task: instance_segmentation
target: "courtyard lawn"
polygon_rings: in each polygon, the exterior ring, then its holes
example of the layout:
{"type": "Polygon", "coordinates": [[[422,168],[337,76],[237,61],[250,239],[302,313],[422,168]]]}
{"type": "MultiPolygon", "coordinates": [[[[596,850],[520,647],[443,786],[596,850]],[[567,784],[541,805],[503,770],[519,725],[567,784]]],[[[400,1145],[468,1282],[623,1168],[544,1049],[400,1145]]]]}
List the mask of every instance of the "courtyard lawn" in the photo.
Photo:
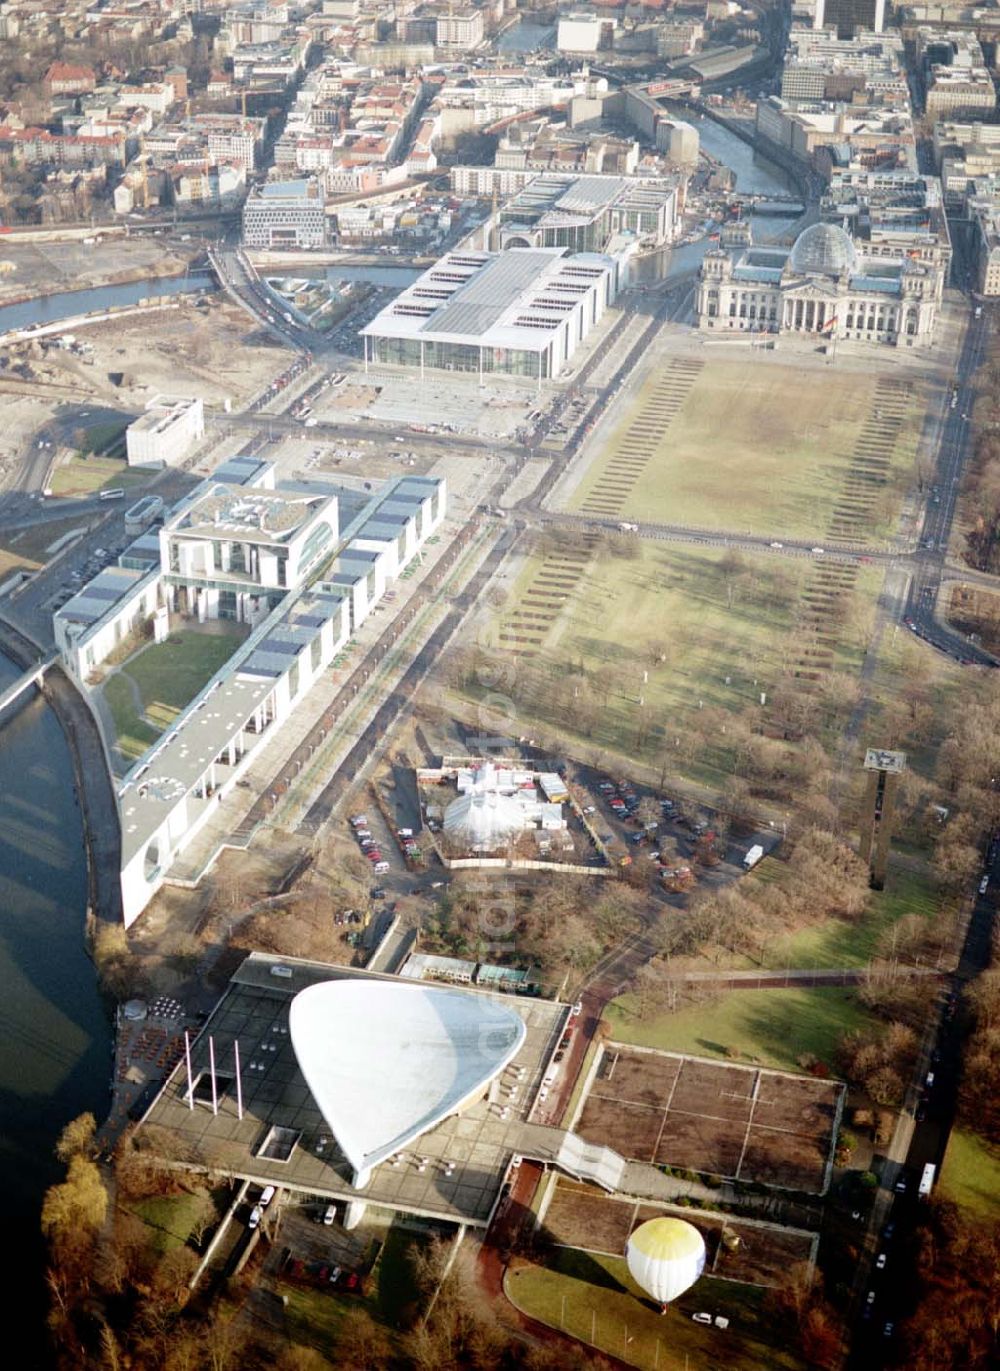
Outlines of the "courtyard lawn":
{"type": "Polygon", "coordinates": [[[111,714],[114,725],[118,749],[124,759],[130,763],[138,759],[160,736],[161,730],[152,726],[143,719],[136,710],[133,690],[128,680],[122,674],[114,674],[101,687],[102,696],[111,714]]]}
{"type": "MultiPolygon", "coordinates": [[[[569,508],[594,512],[594,501],[616,484],[615,461],[626,445],[635,483],[624,477],[615,517],[819,540],[828,538],[833,512],[844,498],[858,440],[877,407],[878,372],[793,369],[772,359],[742,354],[737,361],[712,356],[683,391],[680,407],[672,416],[656,408],[673,383],[669,357],[650,372],[636,394],[625,402],[618,423],[600,428],[592,442],[600,445],[578,485],[568,496],[569,508]]],[[[912,468],[925,400],[920,382],[915,382],[907,402],[907,418],[885,455],[890,460],[889,493],[874,500],[852,537],[883,537],[892,525],[908,471],[912,468]]]]}
{"type": "Polygon", "coordinates": [[[937,1187],[938,1194],[951,1201],[967,1212],[967,1217],[979,1223],[1000,1222],[1000,1148],[994,1147],[974,1132],[954,1127],[951,1133],[937,1187]]]}
{"type": "MultiPolygon", "coordinates": [[[[799,969],[816,968],[826,969],[863,966],[878,953],[881,940],[899,919],[912,913],[931,919],[941,910],[940,899],[929,881],[910,871],[891,871],[886,890],[871,893],[867,910],[856,920],[832,919],[797,931],[775,940],[764,949],[761,965],[769,969],[795,968],[799,969]]],[[[775,862],[767,864],[780,872],[784,870],[783,864],[775,862]]]]}
{"type": "Polygon", "coordinates": [[[232,655],[236,647],[247,635],[247,628],[224,619],[211,623],[211,630],[183,629],[173,632],[164,643],[148,646],[128,661],[124,668],[139,688],[147,713],[152,717],[164,719],[163,728],[191,701],[232,655]]]}
{"type": "Polygon", "coordinates": [[[181,629],[171,634],[165,642],[143,647],[105,681],[101,691],[114,719],[119,751],[130,762],[141,756],[227,661],[247,634],[247,627],[226,621],[214,621],[211,630],[181,629]]]}
{"type": "Polygon", "coordinates": [[[50,478],[49,489],[52,496],[85,497],[106,489],[135,487],[148,484],[152,475],[149,470],[138,468],[129,468],[123,460],[102,456],[72,457],[68,462],[56,467],[50,478]]]}
{"type": "Polygon", "coordinates": [[[505,1292],[515,1307],[532,1318],[645,1371],[685,1371],[689,1368],[725,1365],[747,1371],[792,1371],[805,1365],[790,1348],[787,1330],[767,1315],[764,1291],[705,1276],[662,1314],[633,1282],[623,1259],[564,1248],[555,1250],[547,1266],[520,1264],[509,1268],[504,1283],[505,1292]],[[729,1318],[729,1327],[724,1331],[694,1323],[691,1316],[698,1311],[729,1318]]]}
{"type": "MultiPolygon", "coordinates": [[[[560,543],[544,539],[522,568],[502,608],[495,612],[487,634],[500,653],[511,653],[513,694],[521,711],[618,755],[660,762],[673,750],[668,769],[718,787],[731,772],[729,745],[718,712],[734,715],[758,709],[761,692],[771,694],[795,646],[803,592],[816,572],[813,562],[770,554],[736,554],[695,546],[679,547],[638,540],[594,544],[594,555],[569,570],[560,543]]],[[[855,673],[880,578],[879,568],[860,567],[853,592],[845,596],[844,614],[830,623],[833,670],[855,673]]],[[[484,689],[473,679],[465,687],[471,696],[484,689]]]]}
{"type": "Polygon", "coordinates": [[[675,1012],[641,1018],[636,1016],[634,997],[627,994],[609,1003],[605,1015],[612,1040],[703,1057],[739,1060],[777,1069],[800,1070],[797,1059],[806,1053],[828,1064],[833,1058],[842,1033],[864,1027],[872,1021],[851,990],[832,986],[796,989],[722,990],[715,1000],[675,1012]]]}

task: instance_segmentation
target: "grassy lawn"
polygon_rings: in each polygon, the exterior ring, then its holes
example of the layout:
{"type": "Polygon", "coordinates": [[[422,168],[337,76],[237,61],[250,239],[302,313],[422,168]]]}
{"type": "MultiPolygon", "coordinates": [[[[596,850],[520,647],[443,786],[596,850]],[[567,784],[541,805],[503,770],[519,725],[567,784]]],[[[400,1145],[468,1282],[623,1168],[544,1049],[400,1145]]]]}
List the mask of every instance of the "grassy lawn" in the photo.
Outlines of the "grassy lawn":
{"type": "Polygon", "coordinates": [[[229,659],[236,647],[247,635],[247,627],[226,621],[215,621],[211,634],[186,628],[173,632],[165,642],[147,647],[128,662],[127,671],[138,686],[147,710],[151,715],[157,706],[175,716],[229,659]]]}
{"type": "MultiPolygon", "coordinates": [[[[672,420],[663,421],[663,433],[620,508],[621,517],[803,538],[824,537],[841,496],[858,437],[873,410],[878,375],[818,370],[814,373],[743,355],[737,361],[715,357],[706,362],[672,420]]],[[[631,426],[671,381],[663,368],[655,368],[626,407],[619,423],[597,435],[603,446],[569,500],[573,510],[584,507],[621,447],[631,426]]],[[[894,494],[867,518],[866,536],[887,533],[901,491],[904,471],[912,464],[924,401],[917,387],[910,402],[911,413],[893,453],[894,494]]]]}
{"type": "MultiPolygon", "coordinates": [[[[872,892],[867,910],[857,921],[831,919],[776,940],[765,948],[762,965],[770,970],[791,967],[798,969],[864,966],[876,953],[882,938],[903,915],[915,913],[927,918],[935,916],[939,909],[939,898],[929,881],[911,872],[891,872],[887,888],[880,892],[872,892]]],[[[786,870],[781,863],[771,862],[768,867],[779,872],[786,870]]]]}
{"type": "Polygon", "coordinates": [[[292,1343],[316,1348],[321,1353],[330,1357],[334,1355],[341,1326],[348,1306],[345,1299],[329,1292],[278,1280],[275,1288],[278,1296],[288,1298],[284,1313],[287,1332],[292,1343]]]}
{"type": "Polygon", "coordinates": [[[187,1244],[195,1228],[211,1210],[211,1202],[205,1194],[185,1192],[179,1195],[148,1198],[136,1203],[133,1212],[152,1230],[151,1243],[157,1251],[164,1253],[187,1244]]]}
{"type": "Polygon", "coordinates": [[[68,534],[76,532],[83,534],[89,523],[78,516],[50,521],[19,530],[3,540],[4,548],[23,562],[28,561],[40,565],[48,561],[49,557],[66,544],[62,541],[68,534]]]}
{"type": "Polygon", "coordinates": [[[415,1315],[419,1312],[418,1295],[414,1285],[410,1256],[415,1245],[421,1245],[424,1239],[419,1235],[398,1227],[391,1227],[387,1232],[377,1268],[374,1288],[366,1298],[301,1285],[296,1282],[278,1281],[277,1294],[289,1296],[285,1311],[289,1335],[293,1342],[314,1347],[325,1355],[334,1356],[342,1322],[347,1311],[364,1306],[373,1318],[392,1332],[411,1326],[415,1315]]]}
{"type": "MultiPolygon", "coordinates": [[[[504,603],[491,620],[487,635],[500,652],[523,651],[524,657],[511,657],[513,692],[520,710],[619,755],[659,757],[682,744],[670,767],[706,784],[718,785],[732,770],[725,732],[716,727],[691,757],[686,742],[705,733],[705,720],[717,710],[733,716],[758,710],[761,692],[770,693],[785,670],[794,644],[802,593],[814,570],[812,562],[766,554],[731,556],[717,549],[640,542],[621,552],[599,545],[576,579],[567,577],[560,547],[543,541],[522,567],[504,603]]],[[[831,623],[834,671],[857,671],[864,634],[880,581],[880,569],[862,566],[843,621],[831,623]]],[[[485,689],[472,678],[464,688],[471,697],[485,689]]],[[[836,744],[833,729],[823,741],[836,744]]]]}
{"type": "Polygon", "coordinates": [[[0,547],[0,580],[4,579],[11,573],[20,569],[31,570],[38,567],[39,563],[31,559],[0,547]]]}
{"type": "Polygon", "coordinates": [[[52,496],[84,497],[105,489],[122,487],[126,488],[147,484],[150,479],[150,471],[129,467],[121,460],[109,457],[80,456],[58,466],[51,475],[49,489],[52,496]]]}
{"type": "Polygon", "coordinates": [[[220,621],[212,634],[186,628],[175,632],[163,643],[145,647],[128,661],[124,667],[105,682],[103,692],[114,719],[120,752],[132,760],[141,755],[231,656],[236,646],[247,635],[245,626],[220,621]],[[141,717],[136,708],[135,695],[128,678],[138,687],[146,718],[141,717]]]}
{"type": "Polygon", "coordinates": [[[872,1021],[851,990],[832,986],[800,989],[724,990],[715,1001],[642,1020],[636,1018],[631,995],[624,995],[610,1003],[605,1013],[613,1040],[710,1058],[727,1058],[727,1049],[735,1049],[741,1060],[779,1069],[799,1070],[797,1060],[804,1052],[830,1063],[842,1032],[862,1027],[872,1021]]]}
{"type": "Polygon", "coordinates": [[[118,749],[128,761],[136,761],[160,736],[161,730],[153,727],[142,719],[135,710],[132,691],[126,679],[116,674],[108,679],[101,688],[104,699],[111,713],[115,729],[118,749]]]}
{"type": "Polygon", "coordinates": [[[968,1217],[978,1222],[1000,1222],[1000,1151],[973,1132],[955,1128],[951,1133],[937,1188],[938,1193],[968,1212],[968,1217]]]}
{"type": "Polygon", "coordinates": [[[518,1309],[533,1318],[646,1371],[684,1371],[713,1366],[739,1367],[741,1371],[795,1369],[805,1365],[788,1347],[789,1333],[769,1319],[764,1306],[764,1292],[705,1276],[662,1315],[633,1283],[624,1260],[572,1249],[556,1250],[549,1266],[523,1265],[508,1271],[505,1292],[518,1309]],[[729,1328],[723,1331],[693,1323],[690,1315],[702,1311],[730,1318],[729,1328]]]}
{"type": "Polygon", "coordinates": [[[88,454],[103,452],[124,442],[126,429],[132,421],[129,417],[123,416],[119,418],[100,421],[84,425],[85,435],[80,446],[81,452],[88,454]]]}

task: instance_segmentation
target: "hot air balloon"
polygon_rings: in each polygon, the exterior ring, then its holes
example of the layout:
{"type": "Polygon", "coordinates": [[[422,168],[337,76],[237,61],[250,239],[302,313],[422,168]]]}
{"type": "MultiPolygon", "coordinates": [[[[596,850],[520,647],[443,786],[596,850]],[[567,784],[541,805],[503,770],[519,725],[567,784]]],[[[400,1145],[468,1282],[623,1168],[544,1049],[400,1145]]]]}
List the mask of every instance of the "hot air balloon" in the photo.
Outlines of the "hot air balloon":
{"type": "Polygon", "coordinates": [[[682,1219],[663,1217],[644,1222],[629,1237],[626,1248],[626,1259],[629,1271],[639,1286],[664,1308],[695,1283],[703,1271],[706,1255],[704,1240],[697,1228],[682,1219]]]}

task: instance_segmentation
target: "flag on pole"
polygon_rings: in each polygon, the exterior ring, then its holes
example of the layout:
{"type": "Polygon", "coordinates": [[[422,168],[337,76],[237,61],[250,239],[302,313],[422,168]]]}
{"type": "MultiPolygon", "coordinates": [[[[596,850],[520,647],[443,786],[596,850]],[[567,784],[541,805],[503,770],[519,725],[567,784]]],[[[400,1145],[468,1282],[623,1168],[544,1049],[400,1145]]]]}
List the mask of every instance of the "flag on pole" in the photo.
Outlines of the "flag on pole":
{"type": "Polygon", "coordinates": [[[821,328],[821,333],[832,333],[836,325],[837,321],[836,316],[834,316],[825,321],[821,328]]]}

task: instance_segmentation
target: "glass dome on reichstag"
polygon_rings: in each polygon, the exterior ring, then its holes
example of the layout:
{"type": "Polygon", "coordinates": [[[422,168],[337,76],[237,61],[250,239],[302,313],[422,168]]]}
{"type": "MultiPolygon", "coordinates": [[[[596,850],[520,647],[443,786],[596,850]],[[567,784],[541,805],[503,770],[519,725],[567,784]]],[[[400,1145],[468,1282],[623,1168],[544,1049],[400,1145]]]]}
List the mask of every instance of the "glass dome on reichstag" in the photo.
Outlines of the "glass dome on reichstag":
{"type": "Polygon", "coordinates": [[[805,229],[797,238],[791,252],[790,263],[792,270],[799,275],[818,274],[835,276],[850,273],[856,269],[857,254],[852,240],[848,233],[838,225],[826,223],[817,223],[805,229]]]}

